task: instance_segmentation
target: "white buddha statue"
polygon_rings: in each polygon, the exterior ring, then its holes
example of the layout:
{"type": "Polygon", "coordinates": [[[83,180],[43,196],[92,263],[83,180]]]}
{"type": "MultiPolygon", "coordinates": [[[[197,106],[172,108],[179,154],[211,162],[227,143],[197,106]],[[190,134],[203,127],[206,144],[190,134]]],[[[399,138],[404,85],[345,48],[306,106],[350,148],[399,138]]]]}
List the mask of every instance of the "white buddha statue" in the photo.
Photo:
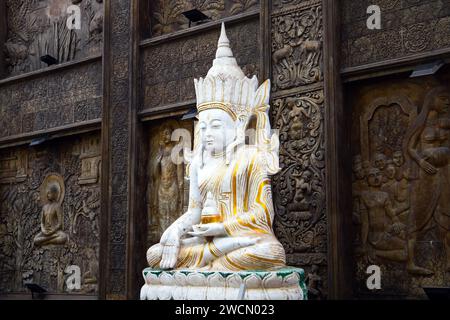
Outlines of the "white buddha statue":
{"type": "Polygon", "coordinates": [[[269,79],[259,87],[257,77],[247,78],[238,65],[231,51],[223,23],[214,62],[206,77],[195,80],[198,115],[198,122],[195,129],[194,149],[190,156],[188,168],[190,184],[188,210],[164,232],[159,243],[151,247],[147,253],[147,260],[151,269],[182,269],[221,271],[264,270],[276,270],[285,266],[285,251],[275,236],[272,227],[274,212],[272,200],[270,176],[280,171],[278,155],[279,142],[277,134],[272,134],[268,117],[270,85],[269,79]],[[245,131],[256,118],[255,144],[245,144],[245,131]]]}

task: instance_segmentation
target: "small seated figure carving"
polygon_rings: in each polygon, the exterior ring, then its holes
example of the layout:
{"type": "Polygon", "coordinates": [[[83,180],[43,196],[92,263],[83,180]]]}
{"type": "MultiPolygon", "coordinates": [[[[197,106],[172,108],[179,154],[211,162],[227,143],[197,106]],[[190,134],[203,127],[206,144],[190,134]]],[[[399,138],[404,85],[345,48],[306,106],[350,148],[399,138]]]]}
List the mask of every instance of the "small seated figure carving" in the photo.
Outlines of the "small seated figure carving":
{"type": "MultiPolygon", "coordinates": [[[[63,215],[60,201],[61,195],[61,186],[55,181],[48,184],[44,183],[44,187],[47,189],[46,196],[48,202],[43,206],[41,213],[41,231],[34,237],[34,244],[37,246],[42,246],[54,244],[55,245],[62,245],[66,243],[68,238],[66,233],[62,231],[63,215]]],[[[46,181],[51,180],[47,178],[46,181]]]]}

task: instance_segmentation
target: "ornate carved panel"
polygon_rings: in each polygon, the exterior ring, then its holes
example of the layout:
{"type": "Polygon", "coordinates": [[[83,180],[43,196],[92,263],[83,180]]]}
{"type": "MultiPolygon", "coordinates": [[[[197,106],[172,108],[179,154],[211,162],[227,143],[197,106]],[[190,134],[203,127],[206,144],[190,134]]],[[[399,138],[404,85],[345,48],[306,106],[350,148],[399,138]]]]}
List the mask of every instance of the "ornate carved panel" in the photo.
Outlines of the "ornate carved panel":
{"type": "Polygon", "coordinates": [[[274,222],[274,229],[286,251],[288,264],[304,268],[308,275],[308,285],[312,299],[320,299],[326,297],[327,285],[327,222],[325,202],[325,144],[324,117],[325,113],[323,83],[323,23],[321,1],[273,0],[272,4],[271,25],[272,82],[271,121],[274,127],[280,131],[280,160],[281,172],[273,178],[273,189],[276,218],[274,222]]]}
{"type": "Polygon", "coordinates": [[[344,67],[352,67],[406,56],[414,54],[448,47],[450,43],[450,4],[446,1],[432,0],[420,1],[412,0],[408,1],[392,0],[377,1],[381,9],[382,30],[369,30],[366,25],[368,14],[366,14],[367,7],[373,3],[369,1],[361,1],[343,0],[342,5],[342,15],[343,19],[342,32],[342,62],[344,67]]]}
{"type": "Polygon", "coordinates": [[[279,11],[272,16],[272,43],[273,91],[278,90],[287,89],[309,84],[316,83],[322,80],[322,68],[321,64],[322,58],[323,34],[322,21],[322,15],[320,1],[314,1],[308,6],[303,5],[298,7],[293,7],[279,11]]]}
{"type": "Polygon", "coordinates": [[[149,154],[147,168],[148,175],[147,194],[148,222],[148,241],[149,245],[158,242],[163,232],[180,216],[187,210],[189,193],[189,182],[185,179],[186,173],[186,166],[184,161],[182,161],[184,146],[188,147],[192,145],[193,135],[193,121],[186,121],[167,120],[154,125],[149,128],[149,154]],[[178,161],[174,161],[178,156],[178,161]]]}
{"type": "Polygon", "coordinates": [[[0,137],[6,137],[45,129],[49,129],[88,120],[99,119],[101,115],[101,62],[93,62],[73,68],[57,71],[52,74],[47,74],[25,81],[9,83],[0,86],[0,137]]]}
{"type": "Polygon", "coordinates": [[[108,211],[105,211],[105,224],[108,224],[111,231],[107,233],[108,250],[105,254],[105,263],[103,271],[105,272],[105,294],[107,298],[116,299],[123,299],[126,295],[127,263],[126,259],[127,245],[127,236],[130,199],[133,195],[129,194],[130,187],[129,183],[130,165],[130,139],[133,134],[130,128],[131,111],[130,104],[132,90],[130,89],[129,74],[131,70],[130,53],[134,44],[131,29],[133,15],[131,10],[134,1],[125,1],[106,1],[107,9],[107,23],[112,27],[107,32],[104,50],[110,53],[105,61],[107,68],[103,70],[105,83],[110,89],[104,99],[107,113],[102,128],[102,133],[107,134],[107,138],[103,135],[108,142],[106,151],[109,157],[108,176],[108,183],[103,190],[103,200],[108,203],[108,211]]]}
{"type": "Polygon", "coordinates": [[[179,30],[185,29],[189,27],[189,21],[182,13],[182,12],[194,9],[198,9],[211,19],[216,20],[241,13],[251,10],[258,10],[260,0],[196,0],[192,1],[182,0],[157,0],[155,1],[151,1],[151,31],[153,36],[156,36],[173,32],[179,30]]]}
{"type": "Polygon", "coordinates": [[[352,217],[355,228],[354,240],[355,256],[355,291],[360,296],[424,297],[422,288],[426,286],[445,286],[449,283],[450,251],[449,197],[450,193],[449,156],[450,120],[449,116],[450,98],[448,80],[440,82],[432,78],[386,80],[381,84],[360,85],[351,89],[353,120],[352,130],[353,166],[353,204],[352,217]],[[366,289],[367,266],[374,264],[380,266],[382,274],[382,288],[376,292],[366,289]]]}
{"type": "MultiPolygon", "coordinates": [[[[211,62],[214,58],[219,33],[218,28],[210,31],[186,38],[176,40],[156,46],[147,47],[143,53],[142,66],[142,87],[141,108],[151,108],[189,101],[195,99],[195,93],[193,79],[205,75],[209,69],[211,62]]],[[[259,57],[259,20],[250,20],[237,25],[230,25],[227,29],[229,40],[235,45],[232,49],[239,64],[247,75],[258,75],[259,57]]]]}
{"type": "MultiPolygon", "coordinates": [[[[310,92],[273,100],[272,105],[272,119],[274,127],[279,130],[280,138],[280,165],[282,170],[273,180],[274,200],[277,217],[274,223],[274,228],[278,238],[282,243],[288,256],[287,258],[290,264],[301,266],[322,265],[326,264],[326,252],[327,232],[325,208],[325,187],[324,130],[323,126],[324,108],[323,90],[310,92]]],[[[321,270],[321,275],[325,274],[326,270],[321,270]]]]}
{"type": "Polygon", "coordinates": [[[102,32],[103,24],[103,0],[51,0],[39,1],[33,0],[19,1],[7,0],[6,5],[7,23],[8,33],[5,45],[7,67],[10,75],[14,75],[43,68],[47,65],[40,61],[40,57],[49,54],[60,62],[64,62],[101,53],[102,32]],[[66,23],[69,16],[65,10],[72,4],[78,5],[81,12],[81,30],[68,29],[66,23]]]}
{"type": "Polygon", "coordinates": [[[82,175],[82,152],[87,142],[96,140],[95,144],[89,143],[91,150],[99,151],[99,134],[88,134],[78,138],[70,138],[35,147],[19,147],[1,151],[0,156],[2,166],[0,172],[0,181],[9,181],[0,185],[0,292],[26,292],[25,283],[30,282],[44,286],[50,293],[80,293],[97,294],[99,239],[99,230],[98,219],[100,203],[99,181],[89,184],[80,184],[79,179],[82,175]],[[72,264],[80,267],[81,286],[79,290],[70,291],[67,287],[66,281],[69,275],[63,271],[72,264]]]}

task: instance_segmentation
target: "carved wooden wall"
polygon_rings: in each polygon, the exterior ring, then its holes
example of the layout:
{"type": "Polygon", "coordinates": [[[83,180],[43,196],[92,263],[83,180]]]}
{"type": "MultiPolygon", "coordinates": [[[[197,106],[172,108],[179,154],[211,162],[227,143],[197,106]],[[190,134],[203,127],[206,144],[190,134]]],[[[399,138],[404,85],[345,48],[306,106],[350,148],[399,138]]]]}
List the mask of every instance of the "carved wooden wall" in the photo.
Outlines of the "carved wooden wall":
{"type": "Polygon", "coordinates": [[[147,242],[149,246],[159,242],[163,232],[180,216],[187,211],[189,196],[189,182],[185,179],[186,175],[186,165],[183,159],[183,146],[187,147],[192,146],[193,141],[193,121],[189,120],[179,121],[180,120],[168,119],[170,120],[160,121],[147,128],[149,140],[149,152],[146,157],[147,161],[147,185],[146,202],[148,213],[148,231],[147,242]],[[172,161],[176,155],[180,157],[177,162],[172,161]]]}
{"type": "MultiPolygon", "coordinates": [[[[6,42],[7,31],[6,10],[6,5],[5,1],[1,1],[0,4],[0,46],[3,47],[5,42],[6,42]]],[[[5,54],[4,50],[0,50],[0,78],[3,78],[6,74],[6,65],[2,62],[5,61],[5,54]]]]}
{"type": "Polygon", "coordinates": [[[103,16],[103,0],[52,0],[38,1],[34,0],[18,1],[7,0],[6,5],[7,29],[7,39],[5,44],[6,60],[5,60],[9,75],[15,75],[43,68],[48,66],[41,61],[40,57],[48,54],[54,57],[61,63],[100,54],[102,46],[103,16]],[[68,16],[66,9],[73,4],[79,6],[81,13],[81,30],[69,30],[66,24],[68,16]]]}
{"type": "Polygon", "coordinates": [[[182,0],[158,0],[156,1],[152,1],[150,6],[151,14],[150,23],[151,35],[156,36],[171,33],[175,31],[186,29],[189,27],[189,21],[182,13],[189,10],[197,9],[213,20],[221,19],[230,16],[242,13],[247,11],[259,9],[259,0],[196,0],[192,1],[182,0]]]}
{"type": "MultiPolygon", "coordinates": [[[[188,104],[195,100],[194,79],[206,75],[214,58],[217,44],[217,29],[173,40],[161,44],[145,47],[142,53],[142,65],[143,75],[141,93],[141,109],[163,108],[175,104],[188,104]]],[[[259,38],[259,26],[257,18],[229,26],[227,30],[233,51],[239,64],[247,75],[258,75],[259,61],[259,42],[254,40],[259,38]]]]}
{"type": "Polygon", "coordinates": [[[131,158],[135,154],[130,143],[135,133],[131,126],[132,119],[134,119],[130,74],[133,70],[129,60],[135,45],[132,33],[135,4],[130,1],[107,1],[105,5],[104,63],[107,67],[103,69],[104,89],[102,132],[103,145],[102,158],[107,160],[108,165],[102,167],[104,180],[102,187],[102,223],[109,232],[105,231],[102,239],[103,249],[101,257],[103,280],[101,291],[102,296],[112,299],[125,299],[127,294],[128,264],[128,256],[129,244],[128,237],[130,209],[130,203],[134,195],[129,178],[135,174],[131,169],[133,162],[131,158]]]}
{"type": "Polygon", "coordinates": [[[353,241],[355,260],[355,278],[354,283],[355,295],[361,297],[392,297],[401,298],[424,297],[423,286],[446,286],[449,282],[450,253],[449,196],[450,189],[448,172],[449,142],[449,109],[450,105],[449,74],[448,69],[437,76],[414,79],[397,78],[358,84],[349,88],[353,123],[352,129],[353,167],[353,203],[352,218],[355,228],[353,241]],[[366,286],[366,268],[374,264],[380,266],[382,274],[382,290],[368,290],[366,286]],[[435,90],[443,85],[443,90],[435,90]]]}
{"type": "Polygon", "coordinates": [[[347,68],[399,58],[403,58],[420,53],[430,52],[439,49],[447,49],[450,45],[450,2],[446,0],[386,0],[373,2],[368,0],[343,0],[341,8],[342,26],[341,32],[342,38],[342,65],[347,68]],[[379,5],[381,10],[382,30],[369,30],[366,25],[368,14],[366,13],[368,6],[374,4],[379,5]]]}
{"type": "Polygon", "coordinates": [[[43,73],[31,79],[0,82],[0,139],[10,136],[14,136],[71,125],[83,123],[87,121],[101,119],[101,61],[92,61],[79,66],[58,70],[51,73],[43,73]]]}
{"type": "Polygon", "coordinates": [[[274,199],[277,216],[274,222],[274,228],[286,251],[288,264],[304,267],[308,274],[314,265],[319,267],[315,275],[322,279],[321,289],[325,296],[327,284],[327,222],[325,202],[325,154],[323,73],[323,25],[321,1],[295,1],[279,0],[272,2],[271,20],[272,82],[271,122],[274,127],[280,131],[280,163],[282,170],[273,180],[274,199]]]}
{"type": "MultiPolygon", "coordinates": [[[[271,120],[275,128],[280,130],[281,147],[280,156],[282,172],[273,179],[275,205],[277,213],[274,228],[288,255],[288,264],[303,267],[312,275],[322,291],[322,296],[326,296],[327,276],[327,223],[325,201],[325,154],[323,72],[323,22],[321,1],[273,1],[269,11],[261,7],[262,16],[226,24],[233,52],[239,64],[248,76],[256,74],[262,82],[261,61],[272,61],[272,105],[271,120]],[[261,29],[261,19],[270,19],[271,29],[261,29]],[[263,57],[262,48],[268,46],[269,57],[263,57]],[[260,44],[270,35],[270,43],[260,44]]],[[[148,40],[142,50],[142,82],[140,92],[141,110],[146,114],[165,113],[169,116],[178,109],[191,105],[195,102],[193,79],[206,74],[214,57],[218,35],[218,28],[208,28],[206,32],[190,34],[186,31],[177,37],[171,35],[187,27],[175,19],[169,21],[167,26],[157,25],[157,33],[168,33],[164,39],[156,41],[148,40]]],[[[174,5],[181,2],[166,2],[166,12],[183,9],[174,5]]],[[[231,8],[236,1],[222,1],[224,8],[231,8]]],[[[152,18],[162,17],[159,6],[152,18]]],[[[206,1],[205,4],[220,3],[206,1]]],[[[163,120],[157,119],[158,124],[163,120]]]]}
{"type": "MultiPolygon", "coordinates": [[[[175,128],[193,129],[191,120],[181,121],[179,117],[195,105],[193,78],[205,75],[213,61],[221,18],[225,20],[233,51],[245,73],[272,80],[271,122],[280,132],[280,160],[282,171],[273,179],[274,201],[276,210],[275,231],[287,251],[288,264],[305,268],[317,298],[342,289],[330,271],[343,269],[330,264],[341,258],[335,250],[333,232],[343,232],[335,226],[336,216],[348,214],[340,206],[330,207],[330,198],[344,196],[330,189],[330,178],[342,178],[344,170],[334,177],[330,166],[341,170],[342,162],[330,164],[330,152],[336,152],[333,145],[343,118],[338,98],[329,106],[334,97],[324,96],[327,88],[338,94],[337,80],[327,78],[332,59],[323,55],[329,50],[330,24],[326,19],[331,0],[234,0],[196,1],[174,0],[148,1],[52,0],[6,1],[8,32],[5,36],[8,75],[19,75],[0,81],[0,250],[1,292],[23,290],[22,283],[32,279],[48,285],[52,292],[66,292],[61,277],[61,266],[53,263],[60,256],[63,263],[79,263],[82,271],[96,268],[85,263],[99,258],[98,287],[93,293],[109,299],[137,298],[141,281],[140,271],[145,265],[145,250],[158,234],[155,210],[160,208],[151,196],[158,184],[149,166],[153,159],[158,164],[159,132],[168,124],[175,128]],[[42,206],[37,198],[42,181],[50,171],[62,175],[66,190],[63,206],[64,217],[63,232],[68,235],[67,245],[36,250],[30,245],[39,231],[38,218],[42,206]],[[81,6],[83,23],[82,30],[69,32],[41,8],[48,5],[56,10],[73,3],[81,6]],[[73,62],[26,74],[43,67],[38,57],[56,28],[61,39],[59,49],[67,50],[61,60],[73,62]],[[101,121],[101,182],[97,180],[98,154],[82,147],[87,136],[78,134],[83,124],[101,121]],[[212,17],[213,21],[190,27],[180,13],[196,6],[212,17]],[[53,133],[79,135],[34,147],[4,147],[47,136],[53,133]],[[99,221],[100,234],[82,232],[95,229],[95,221],[99,221]],[[33,270],[28,261],[35,258],[40,262],[33,270]],[[105,32],[99,29],[104,14],[105,32]],[[16,28],[25,22],[25,30],[16,28]],[[99,56],[103,52],[103,68],[99,56]]],[[[349,85],[346,103],[352,110],[352,139],[355,179],[374,162],[387,162],[383,190],[367,189],[364,182],[353,181],[353,227],[355,263],[341,263],[354,270],[355,280],[351,285],[357,297],[366,297],[364,265],[370,260],[380,264],[386,275],[386,286],[379,296],[420,297],[419,285],[448,285],[448,274],[444,274],[443,243],[437,227],[418,235],[415,247],[417,265],[434,270],[433,276],[425,277],[405,272],[406,264],[398,246],[404,243],[401,235],[393,247],[370,250],[360,249],[362,224],[373,237],[370,212],[380,199],[393,194],[394,209],[410,204],[401,214],[409,216],[417,197],[400,201],[405,189],[427,183],[441,195],[449,191],[444,181],[438,181],[417,169],[417,179],[411,175],[415,166],[404,151],[406,137],[423,110],[425,94],[439,83],[449,85],[449,78],[442,75],[433,80],[381,79],[349,85]],[[398,152],[401,147],[404,161],[399,169],[395,164],[402,162],[398,152]],[[405,167],[404,179],[396,180],[405,167]]],[[[367,32],[366,24],[368,0],[340,2],[343,68],[364,67],[392,59],[430,55],[448,51],[450,5],[448,0],[381,0],[383,30],[367,32]]],[[[447,143],[446,119],[438,121],[440,144],[447,143]]],[[[445,216],[445,204],[439,202],[432,215],[435,222],[445,216]]],[[[407,224],[402,215],[394,233],[404,233],[401,224],[407,224]]],[[[443,144],[437,158],[444,161],[447,154],[443,144]]]]}
{"type": "Polygon", "coordinates": [[[27,292],[25,283],[36,283],[46,288],[49,293],[98,294],[98,259],[100,243],[99,237],[100,185],[100,134],[94,133],[72,138],[59,139],[36,147],[18,147],[0,150],[0,293],[19,292],[27,292]],[[60,244],[44,243],[38,244],[36,240],[41,230],[42,209],[47,197],[44,181],[50,173],[61,177],[63,195],[61,200],[62,220],[61,234],[67,239],[60,244]],[[68,290],[66,282],[69,275],[63,271],[71,265],[79,266],[81,273],[81,290],[68,290]]]}

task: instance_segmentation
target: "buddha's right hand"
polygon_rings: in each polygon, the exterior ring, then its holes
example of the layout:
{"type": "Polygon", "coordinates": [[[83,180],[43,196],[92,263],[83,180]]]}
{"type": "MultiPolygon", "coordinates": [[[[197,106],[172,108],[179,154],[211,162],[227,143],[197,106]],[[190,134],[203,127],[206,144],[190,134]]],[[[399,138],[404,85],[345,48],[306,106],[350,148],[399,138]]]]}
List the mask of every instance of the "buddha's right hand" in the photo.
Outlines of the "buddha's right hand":
{"type": "Polygon", "coordinates": [[[162,255],[160,263],[160,269],[171,269],[175,267],[177,260],[180,247],[180,237],[177,228],[168,228],[164,233],[161,239],[160,243],[162,246],[162,255]]]}

